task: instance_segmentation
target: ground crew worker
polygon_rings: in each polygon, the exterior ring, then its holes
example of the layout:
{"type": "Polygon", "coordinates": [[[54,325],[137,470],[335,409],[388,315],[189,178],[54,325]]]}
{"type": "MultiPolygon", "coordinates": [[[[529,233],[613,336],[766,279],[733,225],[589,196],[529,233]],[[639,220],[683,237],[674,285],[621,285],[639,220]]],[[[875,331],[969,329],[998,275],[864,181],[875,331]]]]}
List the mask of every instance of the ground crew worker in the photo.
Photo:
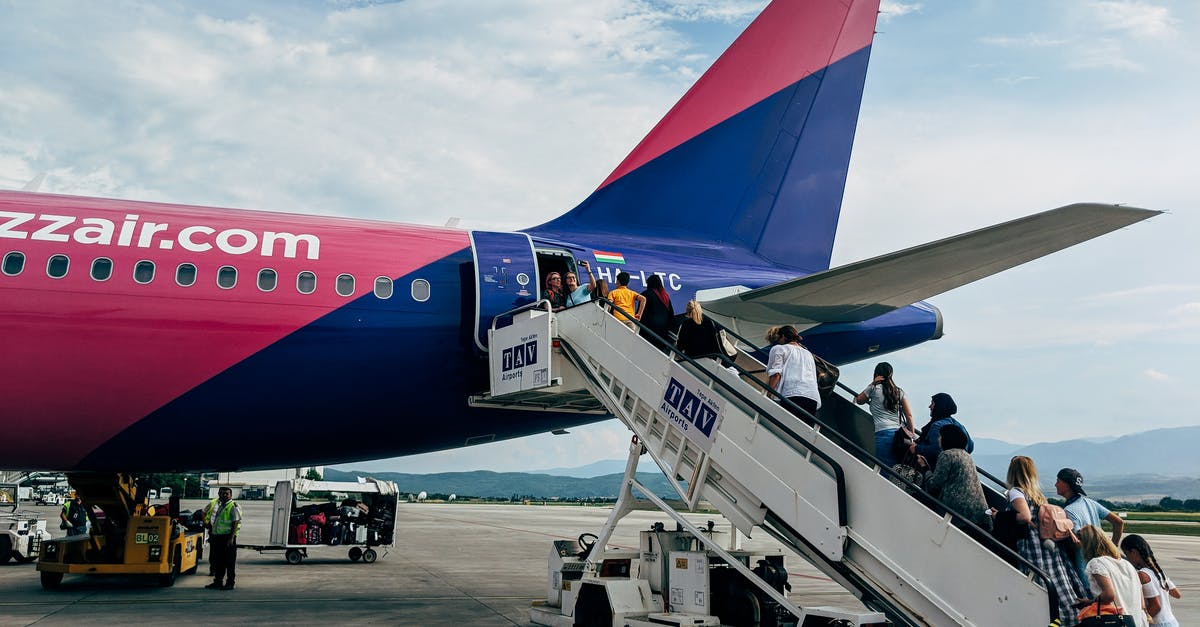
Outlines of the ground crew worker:
{"type": "Polygon", "coordinates": [[[218,498],[211,501],[205,510],[205,525],[210,530],[211,560],[214,581],[204,588],[228,590],[234,589],[237,546],[236,539],[242,518],[240,506],[232,500],[232,490],[228,487],[221,487],[218,491],[218,498]]]}
{"type": "Polygon", "coordinates": [[[68,537],[82,535],[86,535],[87,531],[87,517],[81,497],[77,494],[73,494],[71,498],[67,499],[64,503],[60,517],[62,521],[60,528],[65,529],[68,537]]]}

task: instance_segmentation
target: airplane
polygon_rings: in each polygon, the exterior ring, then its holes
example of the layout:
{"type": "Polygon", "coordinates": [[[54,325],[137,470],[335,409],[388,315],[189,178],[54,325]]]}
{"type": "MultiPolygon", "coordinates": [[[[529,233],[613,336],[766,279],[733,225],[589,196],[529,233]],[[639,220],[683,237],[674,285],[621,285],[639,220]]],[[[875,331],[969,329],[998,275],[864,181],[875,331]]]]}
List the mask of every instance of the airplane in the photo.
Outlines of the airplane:
{"type": "Polygon", "coordinates": [[[469,231],[375,221],[13,191],[0,191],[0,327],[6,364],[0,394],[7,429],[2,457],[5,467],[70,471],[211,471],[342,463],[435,451],[546,432],[606,419],[602,414],[471,407],[467,398],[487,389],[486,332],[496,315],[544,297],[543,279],[551,271],[580,271],[583,259],[610,285],[625,270],[639,290],[651,273],[661,275],[678,309],[695,296],[715,318],[752,337],[766,325],[790,323],[802,328],[807,347],[837,365],[873,357],[942,337],[942,313],[923,299],[1153,216],[1156,211],[1104,204],[1075,204],[837,268],[829,268],[879,6],[879,0],[774,0],[744,31],[605,180],[581,204],[542,224],[514,232],[469,231]]]}

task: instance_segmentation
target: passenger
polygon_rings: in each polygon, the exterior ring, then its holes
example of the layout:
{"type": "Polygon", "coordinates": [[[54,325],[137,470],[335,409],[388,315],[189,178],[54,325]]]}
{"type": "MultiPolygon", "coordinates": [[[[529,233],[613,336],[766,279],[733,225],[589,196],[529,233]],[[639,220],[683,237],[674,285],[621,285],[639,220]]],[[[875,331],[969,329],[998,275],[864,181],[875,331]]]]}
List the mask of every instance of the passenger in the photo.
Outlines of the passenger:
{"type": "Polygon", "coordinates": [[[925,483],[926,490],[933,496],[938,498],[951,509],[965,518],[987,530],[991,530],[991,518],[976,467],[970,455],[966,451],[967,435],[959,425],[950,424],[941,428],[939,434],[939,445],[942,450],[937,467],[925,483]]]}
{"type": "Polygon", "coordinates": [[[875,455],[886,467],[890,468],[900,461],[893,454],[895,440],[899,437],[905,437],[910,445],[916,438],[911,409],[904,391],[893,382],[893,367],[887,362],[881,362],[875,366],[873,382],[853,399],[859,405],[868,404],[874,422],[875,444],[875,455]],[[903,429],[903,436],[898,435],[903,429]]]}
{"type": "Polygon", "coordinates": [[[582,304],[590,301],[592,292],[595,290],[596,282],[589,264],[586,260],[581,260],[578,265],[586,271],[589,277],[589,283],[585,286],[581,286],[575,273],[571,272],[567,273],[565,279],[565,292],[564,303],[565,307],[570,307],[582,304]]]}
{"type": "Polygon", "coordinates": [[[626,272],[622,271],[617,275],[618,288],[609,293],[609,298],[614,306],[613,314],[633,331],[638,332],[638,325],[633,321],[641,319],[646,306],[646,298],[627,287],[631,276],[626,272]]]}
{"type": "Polygon", "coordinates": [[[1173,582],[1166,576],[1145,539],[1136,534],[1130,534],[1122,539],[1120,547],[1125,557],[1135,568],[1139,569],[1139,579],[1142,585],[1142,594],[1145,601],[1146,609],[1152,627],[1179,627],[1179,623],[1171,610],[1170,597],[1181,598],[1181,594],[1173,582]]]}
{"type": "Polygon", "coordinates": [[[1051,598],[1051,619],[1058,618],[1063,626],[1075,624],[1077,611],[1072,607],[1082,598],[1086,598],[1086,591],[1075,570],[1069,566],[1057,544],[1044,545],[1040,536],[1037,521],[1038,508],[1048,502],[1039,487],[1037,470],[1032,460],[1024,456],[1012,457],[1007,473],[1006,484],[1009,509],[1015,512],[1016,521],[1021,527],[1015,548],[1018,554],[1046,574],[1049,580],[1045,582],[1051,598]]]}
{"type": "Polygon", "coordinates": [[[609,305],[601,301],[601,299],[609,299],[610,296],[607,282],[603,279],[597,279],[595,288],[591,294],[591,300],[607,311],[611,310],[610,309],[609,305]]]}
{"type": "Polygon", "coordinates": [[[683,354],[694,359],[698,358],[709,357],[721,360],[725,358],[721,349],[717,328],[711,319],[704,315],[701,305],[694,299],[688,301],[685,307],[685,315],[678,331],[676,346],[683,354]]]}
{"type": "Polygon", "coordinates": [[[1086,571],[1091,589],[1097,593],[1092,605],[1111,604],[1122,610],[1122,614],[1132,616],[1137,627],[1148,627],[1149,623],[1146,614],[1141,582],[1137,570],[1131,562],[1121,559],[1117,548],[1099,527],[1087,524],[1077,533],[1087,560],[1086,571]]]}
{"type": "Polygon", "coordinates": [[[957,412],[957,407],[951,396],[945,393],[938,393],[933,396],[929,405],[930,415],[930,421],[923,427],[917,440],[909,448],[909,452],[918,456],[918,461],[924,463],[931,469],[936,468],[937,459],[941,449],[938,445],[938,436],[940,429],[949,424],[957,424],[967,435],[967,443],[964,448],[967,453],[973,453],[974,446],[967,429],[952,416],[957,412]]]}
{"type": "Polygon", "coordinates": [[[642,314],[640,318],[644,326],[640,330],[641,336],[664,352],[667,352],[670,332],[675,315],[669,295],[663,284],[661,277],[656,274],[652,274],[646,278],[646,289],[640,294],[644,299],[642,314]]]}
{"type": "Polygon", "coordinates": [[[553,310],[559,310],[564,307],[565,297],[562,290],[562,282],[561,275],[557,272],[550,272],[545,279],[545,293],[544,298],[549,301],[553,310]]]}
{"type": "MultiPolygon", "coordinates": [[[[1073,524],[1073,529],[1077,532],[1090,524],[1100,529],[1102,520],[1109,520],[1113,530],[1111,540],[1114,545],[1120,542],[1125,521],[1094,500],[1087,497],[1083,487],[1083,477],[1077,470],[1070,468],[1062,468],[1057,474],[1055,485],[1056,493],[1067,501],[1063,507],[1073,524]]],[[[1082,551],[1075,550],[1074,565],[1080,574],[1080,578],[1086,583],[1088,579],[1084,571],[1086,564],[1082,551]]],[[[1096,592],[1093,588],[1092,593],[1096,592]]]]}
{"type": "Polygon", "coordinates": [[[810,425],[820,406],[815,362],[811,353],[799,344],[802,338],[794,327],[789,324],[779,327],[772,327],[765,338],[773,345],[768,355],[767,370],[769,386],[773,389],[809,414],[805,414],[789,407],[790,411],[810,425]]]}

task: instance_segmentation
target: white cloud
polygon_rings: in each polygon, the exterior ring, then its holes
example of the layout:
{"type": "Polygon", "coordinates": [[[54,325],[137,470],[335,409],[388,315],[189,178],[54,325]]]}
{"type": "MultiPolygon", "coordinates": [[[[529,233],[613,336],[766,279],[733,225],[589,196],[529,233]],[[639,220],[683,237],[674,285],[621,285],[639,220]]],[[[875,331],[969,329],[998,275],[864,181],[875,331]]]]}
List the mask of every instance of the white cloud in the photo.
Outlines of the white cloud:
{"type": "Polygon", "coordinates": [[[1152,368],[1144,370],[1143,374],[1148,378],[1155,381],[1164,382],[1172,380],[1170,376],[1152,368]]]}
{"type": "Polygon", "coordinates": [[[1171,16],[1168,8],[1139,1],[1113,1],[1103,0],[1090,2],[1085,5],[1103,29],[1111,31],[1125,32],[1137,38],[1146,39],[1177,36],[1178,20],[1171,16]]]}
{"type": "Polygon", "coordinates": [[[880,15],[880,20],[886,22],[899,17],[914,13],[920,12],[923,8],[923,3],[908,3],[895,0],[882,0],[879,7],[880,15]]]}
{"type": "Polygon", "coordinates": [[[1200,302],[1189,302],[1171,309],[1169,313],[1173,315],[1190,316],[1200,315],[1200,302]]]}
{"type": "Polygon", "coordinates": [[[980,38],[980,42],[990,45],[1009,48],[1051,48],[1062,47],[1072,42],[1068,39],[1055,38],[1039,33],[1029,33],[1020,37],[1002,36],[988,36],[980,38]]]}

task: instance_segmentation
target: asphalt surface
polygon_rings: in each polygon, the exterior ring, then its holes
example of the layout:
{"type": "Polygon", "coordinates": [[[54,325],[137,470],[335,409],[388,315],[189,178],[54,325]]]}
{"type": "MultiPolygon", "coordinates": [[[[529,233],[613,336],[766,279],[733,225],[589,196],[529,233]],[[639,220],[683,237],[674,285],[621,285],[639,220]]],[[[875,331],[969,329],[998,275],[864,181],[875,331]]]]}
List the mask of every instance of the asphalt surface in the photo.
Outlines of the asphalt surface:
{"type": "MultiPolygon", "coordinates": [[[[239,551],[237,589],[229,591],[204,590],[206,566],[201,566],[199,575],[181,577],[173,588],[160,588],[149,578],[68,576],[58,591],[42,591],[34,565],[0,564],[0,625],[156,624],[273,624],[528,625],[530,603],[545,596],[547,584],[546,560],[553,539],[575,540],[580,533],[600,531],[609,510],[574,506],[485,505],[412,503],[399,505],[396,547],[383,551],[376,564],[351,563],[345,547],[319,547],[300,565],[287,565],[282,554],[239,551]]],[[[1183,625],[1200,622],[1200,537],[1148,536],[1164,568],[1183,592],[1184,598],[1172,603],[1183,625]]],[[[800,559],[788,556],[787,566],[794,589],[790,596],[801,606],[861,607],[853,597],[800,559]]],[[[270,521],[270,502],[242,502],[247,520],[240,541],[245,544],[266,544],[270,521]]],[[[673,527],[665,515],[655,512],[634,512],[624,519],[610,545],[636,549],[638,532],[659,520],[673,527]]],[[[687,515],[695,524],[714,520],[723,545],[729,525],[718,516],[687,515]]],[[[742,547],[753,551],[778,548],[769,538],[746,540],[742,547]]],[[[26,507],[46,513],[54,535],[61,535],[55,523],[58,507],[26,507]]],[[[185,501],[184,508],[202,506],[204,501],[185,501]]]]}

